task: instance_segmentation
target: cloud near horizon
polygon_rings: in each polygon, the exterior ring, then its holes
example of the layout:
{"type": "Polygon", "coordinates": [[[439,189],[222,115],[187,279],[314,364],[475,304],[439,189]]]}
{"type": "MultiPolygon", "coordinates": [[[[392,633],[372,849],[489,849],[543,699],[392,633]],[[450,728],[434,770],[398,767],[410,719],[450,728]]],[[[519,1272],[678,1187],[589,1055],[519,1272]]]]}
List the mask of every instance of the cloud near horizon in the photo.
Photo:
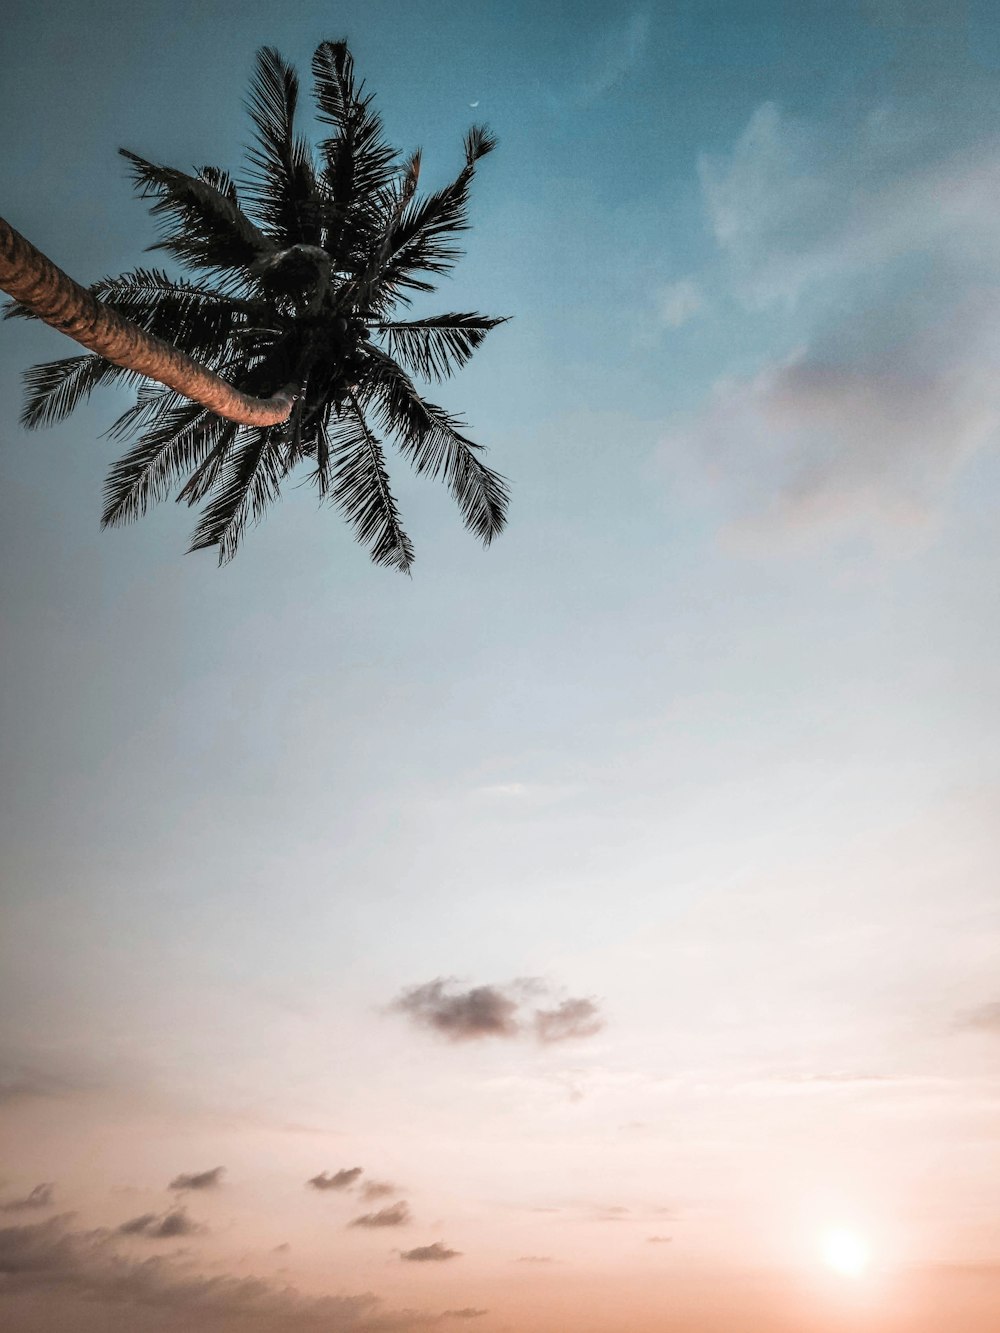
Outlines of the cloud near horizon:
{"type": "Polygon", "coordinates": [[[405,1014],[415,1024],[456,1043],[494,1038],[513,1039],[532,1034],[540,1043],[549,1044],[596,1035],[605,1026],[597,1002],[591,997],[573,997],[562,1000],[550,1008],[534,1007],[530,1014],[524,1012],[538,996],[549,994],[547,984],[533,979],[519,979],[505,985],[481,985],[464,991],[451,989],[456,985],[456,978],[438,978],[432,981],[404,990],[389,1006],[390,1011],[405,1014]]]}
{"type": "Polygon", "coordinates": [[[183,1253],[133,1260],[115,1247],[115,1234],[104,1228],[87,1230],[71,1228],[72,1215],[67,1213],[37,1224],[0,1228],[0,1275],[4,1276],[0,1307],[4,1296],[29,1292],[104,1303],[109,1306],[139,1306],[169,1312],[184,1319],[186,1328],[217,1326],[215,1321],[251,1320],[260,1333],[287,1333],[291,1330],[323,1328],[324,1333],[404,1333],[450,1320],[476,1317],[471,1308],[436,1312],[388,1309],[371,1291],[354,1295],[312,1296],[266,1278],[200,1272],[183,1253]]]}

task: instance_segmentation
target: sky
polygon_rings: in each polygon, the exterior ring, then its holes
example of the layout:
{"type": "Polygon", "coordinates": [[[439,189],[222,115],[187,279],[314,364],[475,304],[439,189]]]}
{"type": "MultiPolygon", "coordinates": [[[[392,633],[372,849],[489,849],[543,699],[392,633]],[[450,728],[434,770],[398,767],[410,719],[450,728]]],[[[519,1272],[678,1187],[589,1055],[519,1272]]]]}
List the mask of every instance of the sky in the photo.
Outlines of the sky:
{"type": "Polygon", "coordinates": [[[486,551],[464,529],[445,492],[395,460],[393,482],[418,555],[412,578],[373,566],[337,515],[294,487],[221,571],[210,552],[185,554],[191,515],[164,504],[131,528],[100,532],[101,486],[116,449],[102,434],[128,400],[110,388],[60,426],[28,434],[18,424],[23,369],[73,350],[50,328],[0,324],[0,544],[3,909],[0,975],[0,1322],[28,1333],[412,1333],[430,1327],[500,1333],[921,1333],[997,1333],[1000,1304],[1000,768],[997,764],[1000,524],[1000,17],[990,0],[681,0],[616,7],[579,0],[371,0],[365,3],[11,2],[0,64],[0,212],[83,283],[143,263],[155,229],[127,183],[119,145],[169,165],[238,167],[249,133],[244,101],[257,47],[273,44],[305,74],[317,43],[346,36],[395,144],[422,148],[428,187],[451,178],[469,124],[486,121],[500,141],[476,176],[466,256],[426,307],[511,315],[442,394],[513,486],[509,529],[486,551]]]}

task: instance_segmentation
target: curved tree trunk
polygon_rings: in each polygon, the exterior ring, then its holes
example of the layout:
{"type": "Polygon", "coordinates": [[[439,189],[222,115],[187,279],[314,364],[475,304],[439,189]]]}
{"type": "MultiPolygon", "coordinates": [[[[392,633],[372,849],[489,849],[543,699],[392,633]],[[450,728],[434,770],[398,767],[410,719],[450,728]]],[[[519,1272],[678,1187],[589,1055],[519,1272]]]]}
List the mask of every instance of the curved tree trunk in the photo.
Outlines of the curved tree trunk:
{"type": "Polygon", "coordinates": [[[207,407],[218,415],[247,426],[268,426],[287,421],[294,403],[295,385],[286,386],[267,400],[251,397],[171,345],[146,332],[92,295],[54,264],[0,216],[0,287],[44,322],[112,362],[138,372],[207,407]]]}

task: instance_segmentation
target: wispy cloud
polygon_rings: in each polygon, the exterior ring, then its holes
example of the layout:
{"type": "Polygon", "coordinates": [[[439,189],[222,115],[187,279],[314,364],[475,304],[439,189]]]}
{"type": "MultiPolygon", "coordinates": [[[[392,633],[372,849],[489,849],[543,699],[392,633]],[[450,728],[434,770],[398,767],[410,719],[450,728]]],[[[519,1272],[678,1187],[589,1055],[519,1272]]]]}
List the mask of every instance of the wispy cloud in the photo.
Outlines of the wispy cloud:
{"type": "Polygon", "coordinates": [[[692,277],[686,277],[669,284],[662,288],[657,296],[657,305],[661,320],[669,328],[678,329],[695,317],[702,310],[704,303],[704,296],[700,285],[692,277]]]}
{"type": "Polygon", "coordinates": [[[769,102],[758,109],[730,153],[702,158],[701,179],[706,212],[732,299],[749,311],[780,312],[799,340],[751,373],[720,378],[702,408],[669,432],[666,453],[702,459],[734,531],[755,542],[856,529],[895,543],[911,543],[937,511],[954,470],[1000,432],[1000,302],[1000,221],[993,203],[1000,188],[1000,142],[980,144],[945,154],[929,143],[927,159],[913,153],[920,128],[905,124],[905,114],[877,108],[851,125],[833,129],[796,119],[769,102]]]}
{"type": "Polygon", "coordinates": [[[587,105],[610,93],[625,77],[641,58],[647,44],[650,28],[650,13],[646,10],[637,10],[608,29],[603,42],[603,48],[598,57],[599,63],[577,88],[573,100],[578,105],[587,105]]]}
{"type": "Polygon", "coordinates": [[[1000,1001],[993,1001],[962,1013],[957,1017],[955,1025],[960,1029],[986,1032],[1000,1036],[1000,1001]]]}
{"type": "Polygon", "coordinates": [[[367,1201],[374,1201],[400,1192],[400,1188],[391,1182],[372,1179],[363,1183],[360,1190],[361,1196],[367,1201]]]}
{"type": "Polygon", "coordinates": [[[604,1020],[595,1001],[588,997],[567,999],[552,1009],[538,1009],[534,1015],[534,1024],[537,1037],[542,1043],[549,1044],[596,1035],[604,1028],[604,1020]]]}
{"type": "Polygon", "coordinates": [[[60,1097],[89,1084],[52,1071],[24,1064],[4,1061],[0,1063],[0,1105],[36,1098],[60,1097]]]}

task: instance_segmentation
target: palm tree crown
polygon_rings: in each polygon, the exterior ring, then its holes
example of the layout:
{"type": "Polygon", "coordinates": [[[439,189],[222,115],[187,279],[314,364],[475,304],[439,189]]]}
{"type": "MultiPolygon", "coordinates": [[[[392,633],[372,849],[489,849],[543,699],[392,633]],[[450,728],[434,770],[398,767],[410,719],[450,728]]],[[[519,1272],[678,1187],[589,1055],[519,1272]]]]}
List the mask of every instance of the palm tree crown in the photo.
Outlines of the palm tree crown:
{"type": "Polygon", "coordinates": [[[417,194],[420,152],[402,160],[388,143],[344,41],[321,43],[311,62],[319,119],[330,131],[316,152],[294,128],[299,89],[296,73],[272,47],[259,51],[249,104],[255,135],[242,182],[211,166],[190,175],[123,150],[135,184],[161,225],[160,248],[194,275],[180,280],[157,268],[139,268],[93,285],[93,294],[145,331],[174,345],[247,392],[264,397],[289,384],[297,396],[288,422],[277,426],[243,427],[99,355],[76,355],[29,370],[23,423],[32,428],[62,419],[101,382],[136,382],[137,398],[108,432],[132,446],[110,469],[102,527],[132,520],[178,487],[177,499],[203,506],[190,549],[217,547],[221,564],[233,556],[248,525],[258,521],[294,468],[303,465],[320,496],[338,505],[375,562],[408,571],[414,556],[389,485],[382,438],[390,437],[417,472],[444,477],[468,528],[487,544],[504,526],[508,497],[506,482],[482,461],[482,450],[463,433],[462,422],[422,396],[410,375],[440,381],[462,365],[500,319],[467,312],[401,320],[396,314],[460,258],[455,236],[468,227],[467,203],[476,163],[496,145],[486,128],[474,126],[465,137],[465,164],[452,183],[429,195],[417,194]]]}

